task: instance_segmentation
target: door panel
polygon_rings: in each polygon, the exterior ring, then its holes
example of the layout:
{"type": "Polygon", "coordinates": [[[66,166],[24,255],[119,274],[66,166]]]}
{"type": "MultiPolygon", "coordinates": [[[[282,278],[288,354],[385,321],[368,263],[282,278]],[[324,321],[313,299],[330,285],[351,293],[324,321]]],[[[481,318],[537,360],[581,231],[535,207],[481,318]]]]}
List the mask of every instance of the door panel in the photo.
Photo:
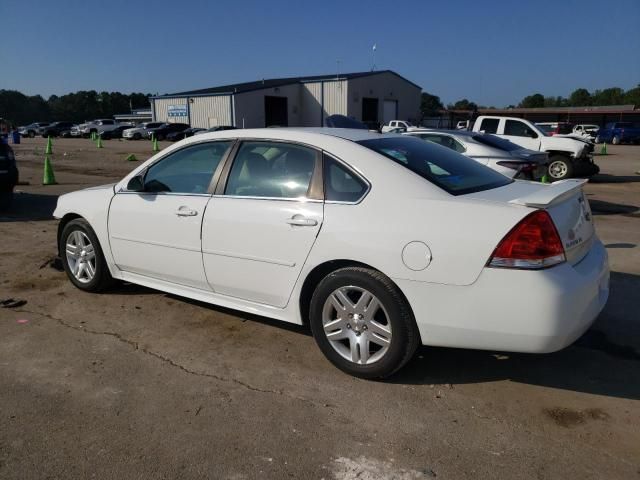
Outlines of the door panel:
{"type": "Polygon", "coordinates": [[[192,195],[118,193],[113,199],[109,213],[109,233],[111,248],[116,265],[123,271],[144,275],[179,284],[207,290],[211,289],[206,279],[202,262],[200,232],[203,215],[206,205],[211,197],[207,195],[192,195]]]}
{"type": "Polygon", "coordinates": [[[304,263],[314,243],[323,220],[323,203],[318,201],[278,200],[215,196],[207,208],[203,222],[202,237],[203,260],[207,277],[213,290],[218,293],[279,307],[285,307],[304,263]]]}

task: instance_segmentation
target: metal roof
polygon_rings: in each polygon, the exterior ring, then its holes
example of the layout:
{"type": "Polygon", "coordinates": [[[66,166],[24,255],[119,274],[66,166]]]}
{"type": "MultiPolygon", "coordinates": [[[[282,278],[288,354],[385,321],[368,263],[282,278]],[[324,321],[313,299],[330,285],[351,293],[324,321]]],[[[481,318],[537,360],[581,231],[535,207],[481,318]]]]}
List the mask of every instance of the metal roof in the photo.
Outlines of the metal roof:
{"type": "Polygon", "coordinates": [[[268,79],[227,85],[187,91],[155,96],[150,98],[176,97],[233,94],[242,93],[264,89],[278,87],[292,84],[325,81],[347,80],[387,73],[392,74],[420,89],[421,87],[391,70],[380,70],[375,71],[322,75],[268,79]]]}

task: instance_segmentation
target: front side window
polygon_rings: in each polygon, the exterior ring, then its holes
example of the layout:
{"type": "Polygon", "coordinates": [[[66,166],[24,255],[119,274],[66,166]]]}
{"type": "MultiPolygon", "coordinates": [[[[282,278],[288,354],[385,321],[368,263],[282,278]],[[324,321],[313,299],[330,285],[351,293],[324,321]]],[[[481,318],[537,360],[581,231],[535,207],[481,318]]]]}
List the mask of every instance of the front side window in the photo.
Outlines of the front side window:
{"type": "Polygon", "coordinates": [[[519,121],[511,120],[506,120],[504,135],[514,136],[534,138],[537,138],[537,134],[529,127],[524,123],[519,121]]]}
{"type": "Polygon", "coordinates": [[[236,196],[276,198],[303,198],[307,196],[316,164],[317,152],[312,149],[297,145],[275,142],[256,142],[243,142],[238,151],[230,172],[225,191],[225,195],[236,196]]]}
{"type": "Polygon", "coordinates": [[[367,191],[367,184],[352,172],[331,157],[324,155],[323,163],[324,177],[324,189],[326,201],[333,201],[354,203],[359,201],[367,191]]]}
{"type": "Polygon", "coordinates": [[[182,149],[170,154],[150,167],[145,176],[144,192],[165,192],[189,194],[206,194],[213,175],[220,162],[233,142],[223,141],[195,145],[182,149]]]}
{"type": "Polygon", "coordinates": [[[498,129],[499,121],[499,119],[486,118],[481,121],[480,130],[480,131],[484,131],[486,133],[496,133],[498,129]]]}
{"type": "Polygon", "coordinates": [[[493,170],[471,159],[449,149],[407,136],[399,138],[393,137],[359,141],[357,143],[382,155],[413,172],[453,195],[460,195],[500,187],[513,182],[514,181],[493,170]]]}

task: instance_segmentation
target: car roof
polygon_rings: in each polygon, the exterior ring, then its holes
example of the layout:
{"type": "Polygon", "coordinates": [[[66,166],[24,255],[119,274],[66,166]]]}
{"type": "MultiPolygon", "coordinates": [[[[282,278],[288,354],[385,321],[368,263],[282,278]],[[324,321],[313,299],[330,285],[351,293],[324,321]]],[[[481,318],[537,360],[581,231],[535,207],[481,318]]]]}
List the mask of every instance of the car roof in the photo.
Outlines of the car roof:
{"type": "Polygon", "coordinates": [[[466,130],[447,129],[427,128],[421,128],[406,132],[407,136],[416,133],[439,133],[452,135],[474,137],[472,136],[482,135],[477,132],[466,130]]]}
{"type": "Polygon", "coordinates": [[[199,138],[217,138],[256,137],[268,139],[274,139],[278,138],[287,139],[298,133],[307,136],[327,136],[336,137],[355,142],[365,140],[389,137],[394,134],[382,134],[361,129],[332,128],[326,127],[279,127],[275,128],[242,129],[228,130],[223,130],[215,132],[208,132],[199,138]]]}

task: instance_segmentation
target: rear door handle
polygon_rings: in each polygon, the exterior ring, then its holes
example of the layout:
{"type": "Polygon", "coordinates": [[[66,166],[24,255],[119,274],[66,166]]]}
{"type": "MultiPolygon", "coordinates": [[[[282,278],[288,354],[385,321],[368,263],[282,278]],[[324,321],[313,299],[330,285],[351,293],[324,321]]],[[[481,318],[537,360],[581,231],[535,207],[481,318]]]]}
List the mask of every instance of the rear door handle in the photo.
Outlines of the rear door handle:
{"type": "Polygon", "coordinates": [[[190,207],[184,206],[180,206],[176,212],[175,212],[177,216],[183,216],[181,217],[191,216],[195,216],[199,213],[197,211],[189,208],[190,207]]]}
{"type": "Polygon", "coordinates": [[[285,221],[289,224],[295,226],[316,226],[318,223],[318,221],[314,219],[300,216],[295,216],[285,221]]]}

